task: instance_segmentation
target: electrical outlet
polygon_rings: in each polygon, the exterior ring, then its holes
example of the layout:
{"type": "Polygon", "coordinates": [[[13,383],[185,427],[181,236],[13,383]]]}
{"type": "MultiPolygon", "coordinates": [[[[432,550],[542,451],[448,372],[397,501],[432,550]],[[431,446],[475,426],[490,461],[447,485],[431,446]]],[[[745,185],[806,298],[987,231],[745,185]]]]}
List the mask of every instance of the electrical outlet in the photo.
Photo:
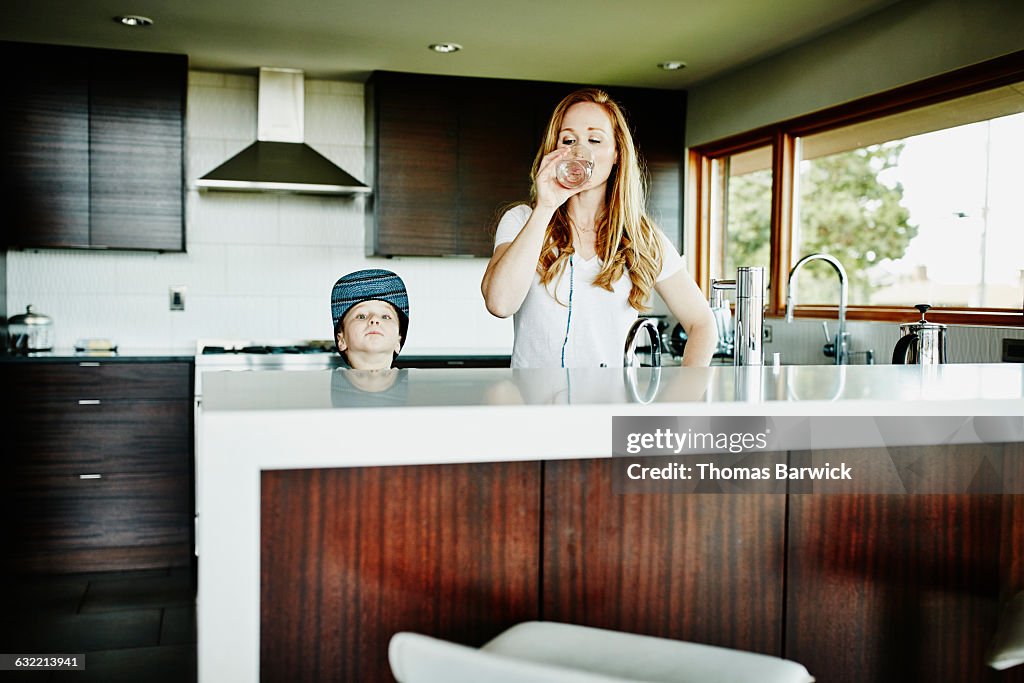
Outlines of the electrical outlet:
{"type": "Polygon", "coordinates": [[[185,297],[186,287],[182,285],[170,286],[169,294],[170,310],[173,311],[185,311],[185,297]]]}
{"type": "Polygon", "coordinates": [[[1020,339],[1004,338],[1002,341],[1003,348],[1002,353],[1002,362],[1024,362],[1024,340],[1020,339]]]}
{"type": "Polygon", "coordinates": [[[771,325],[765,324],[763,327],[764,340],[763,338],[764,343],[772,343],[773,337],[773,331],[771,325]]]}

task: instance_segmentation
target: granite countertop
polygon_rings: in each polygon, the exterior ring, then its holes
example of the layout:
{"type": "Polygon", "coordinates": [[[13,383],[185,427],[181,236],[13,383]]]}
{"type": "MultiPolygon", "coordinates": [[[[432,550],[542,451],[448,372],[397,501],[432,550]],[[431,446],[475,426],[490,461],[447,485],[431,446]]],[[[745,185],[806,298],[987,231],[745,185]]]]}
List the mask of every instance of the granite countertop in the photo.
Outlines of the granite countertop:
{"type": "Polygon", "coordinates": [[[119,348],[116,352],[100,351],[77,351],[72,347],[56,348],[50,351],[36,352],[25,354],[0,354],[0,363],[33,363],[87,361],[112,362],[149,362],[194,361],[194,348],[173,347],[161,348],[119,348]]]}
{"type": "MultiPolygon", "coordinates": [[[[110,362],[127,361],[133,362],[192,361],[195,357],[195,346],[154,348],[124,347],[114,352],[100,351],[78,351],[70,347],[57,348],[50,351],[36,352],[25,354],[0,354],[0,363],[9,362],[21,363],[44,362],[65,362],[81,360],[110,362]]],[[[452,348],[427,349],[402,354],[399,359],[409,365],[419,362],[448,363],[454,366],[461,361],[484,361],[507,364],[511,357],[507,350],[468,351],[464,349],[452,348]]]]}

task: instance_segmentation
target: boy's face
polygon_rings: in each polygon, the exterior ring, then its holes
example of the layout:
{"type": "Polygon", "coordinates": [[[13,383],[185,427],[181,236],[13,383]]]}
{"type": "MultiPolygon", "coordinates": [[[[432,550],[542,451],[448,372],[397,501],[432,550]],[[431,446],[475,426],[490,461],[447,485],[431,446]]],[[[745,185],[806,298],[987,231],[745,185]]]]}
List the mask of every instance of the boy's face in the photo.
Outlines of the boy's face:
{"type": "Polygon", "coordinates": [[[359,358],[375,356],[386,357],[389,365],[393,354],[399,352],[401,345],[399,316],[395,308],[389,303],[377,300],[368,300],[353,306],[344,317],[336,341],[340,350],[346,353],[350,363],[355,368],[359,358]]]}

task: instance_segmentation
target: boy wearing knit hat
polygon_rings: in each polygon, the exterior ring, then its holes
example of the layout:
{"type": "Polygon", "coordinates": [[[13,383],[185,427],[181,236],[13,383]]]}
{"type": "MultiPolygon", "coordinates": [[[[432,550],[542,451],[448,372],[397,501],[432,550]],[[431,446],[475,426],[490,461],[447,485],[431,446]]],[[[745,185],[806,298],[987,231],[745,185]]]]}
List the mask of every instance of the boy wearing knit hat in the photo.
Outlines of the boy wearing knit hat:
{"type": "Polygon", "coordinates": [[[353,272],[340,278],[333,287],[331,298],[332,317],[337,348],[352,369],[376,369],[391,368],[405,341],[409,322],[409,308],[407,291],[401,278],[390,270],[370,269],[353,272]]]}

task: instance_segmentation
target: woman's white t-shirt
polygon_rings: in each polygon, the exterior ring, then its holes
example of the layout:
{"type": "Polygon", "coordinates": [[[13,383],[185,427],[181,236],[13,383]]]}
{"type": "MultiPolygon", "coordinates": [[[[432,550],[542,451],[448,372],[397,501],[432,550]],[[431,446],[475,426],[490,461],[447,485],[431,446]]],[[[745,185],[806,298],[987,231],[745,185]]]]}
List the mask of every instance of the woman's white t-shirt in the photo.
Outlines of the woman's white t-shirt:
{"type": "MultiPolygon", "coordinates": [[[[637,311],[629,305],[628,299],[632,285],[627,272],[615,283],[611,292],[592,284],[604,264],[596,255],[587,261],[574,254],[561,276],[546,286],[541,284],[539,274],[535,273],[529,290],[521,306],[514,316],[514,342],[511,366],[515,368],[542,367],[618,367],[622,365],[626,334],[637,317],[637,311]]],[[[505,213],[496,228],[495,246],[513,241],[525,225],[533,210],[523,203],[514,207],[505,213]]],[[[663,250],[662,269],[656,281],[661,282],[684,268],[683,259],[659,229],[663,250]]]]}

